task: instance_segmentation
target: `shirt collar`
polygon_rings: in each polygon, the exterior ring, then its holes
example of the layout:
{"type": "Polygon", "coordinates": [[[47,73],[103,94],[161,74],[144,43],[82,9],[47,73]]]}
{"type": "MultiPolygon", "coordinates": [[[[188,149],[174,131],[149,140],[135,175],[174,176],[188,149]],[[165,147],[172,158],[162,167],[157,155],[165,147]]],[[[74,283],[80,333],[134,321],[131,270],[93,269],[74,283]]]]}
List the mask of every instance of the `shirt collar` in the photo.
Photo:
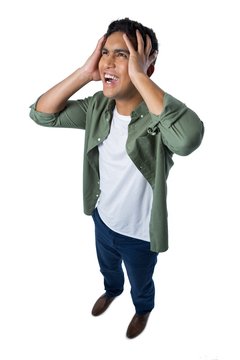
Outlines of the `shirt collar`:
{"type": "MultiPolygon", "coordinates": [[[[149,113],[149,111],[144,101],[143,101],[132,111],[131,116],[132,121],[136,121],[137,119],[142,118],[149,113]]],[[[115,100],[109,99],[106,107],[106,111],[112,113],[116,105],[115,100]]]]}
{"type": "Polygon", "coordinates": [[[148,115],[149,111],[144,101],[142,101],[131,114],[132,119],[138,119],[140,117],[144,117],[147,113],[148,115]]]}

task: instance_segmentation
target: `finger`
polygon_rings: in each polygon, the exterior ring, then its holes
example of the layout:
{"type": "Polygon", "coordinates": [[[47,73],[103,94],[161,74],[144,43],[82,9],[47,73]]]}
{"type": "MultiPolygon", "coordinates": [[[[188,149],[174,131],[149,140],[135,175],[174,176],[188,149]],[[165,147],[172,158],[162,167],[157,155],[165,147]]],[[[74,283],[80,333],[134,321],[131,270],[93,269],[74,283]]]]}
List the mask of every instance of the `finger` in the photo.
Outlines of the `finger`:
{"type": "Polygon", "coordinates": [[[123,37],[123,38],[127,46],[130,53],[134,52],[135,50],[133,46],[131,41],[130,41],[128,37],[124,32],[123,37]]]}
{"type": "Polygon", "coordinates": [[[149,61],[151,64],[156,60],[158,55],[158,51],[154,51],[152,55],[149,56],[149,61]]]}
{"type": "Polygon", "coordinates": [[[102,49],[103,46],[106,41],[106,36],[104,35],[98,40],[97,47],[95,48],[100,49],[102,49]]]}
{"type": "Polygon", "coordinates": [[[152,43],[149,35],[147,35],[146,38],[146,45],[145,52],[147,56],[148,58],[150,54],[152,49],[152,43]]]}
{"type": "Polygon", "coordinates": [[[137,44],[137,49],[138,53],[143,53],[144,51],[144,43],[143,38],[139,30],[136,30],[137,44]]]}

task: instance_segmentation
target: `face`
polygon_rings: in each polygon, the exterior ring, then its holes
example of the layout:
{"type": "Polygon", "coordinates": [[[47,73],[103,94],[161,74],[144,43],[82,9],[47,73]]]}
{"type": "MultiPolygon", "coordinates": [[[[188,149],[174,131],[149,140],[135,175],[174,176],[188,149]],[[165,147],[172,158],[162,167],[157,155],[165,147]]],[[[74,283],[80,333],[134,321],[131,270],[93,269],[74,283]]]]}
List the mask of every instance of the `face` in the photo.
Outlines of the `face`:
{"type": "Polygon", "coordinates": [[[101,78],[103,85],[103,92],[106,97],[121,101],[129,101],[135,97],[140,95],[132,83],[130,78],[128,74],[128,68],[129,52],[126,44],[122,36],[124,34],[121,32],[115,32],[108,37],[105,44],[102,50],[102,56],[99,62],[99,70],[101,78]]]}

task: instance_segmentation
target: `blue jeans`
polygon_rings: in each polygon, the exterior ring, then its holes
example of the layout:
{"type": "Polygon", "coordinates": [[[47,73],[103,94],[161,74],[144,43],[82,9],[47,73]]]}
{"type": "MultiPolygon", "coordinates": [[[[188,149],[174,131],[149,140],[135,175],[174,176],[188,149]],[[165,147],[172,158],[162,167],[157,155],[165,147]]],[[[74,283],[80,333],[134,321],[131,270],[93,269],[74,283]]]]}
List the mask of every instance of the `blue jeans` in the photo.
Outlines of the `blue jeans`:
{"type": "Polygon", "coordinates": [[[149,242],[125,236],[113,231],[103,223],[96,208],[93,213],[93,218],[95,225],[96,248],[98,260],[100,266],[100,270],[104,278],[104,285],[107,296],[118,296],[123,292],[124,282],[124,274],[122,268],[122,262],[124,263],[131,287],[131,296],[137,314],[143,314],[151,311],[154,307],[154,302],[155,290],[154,283],[152,278],[155,266],[157,262],[157,253],[150,251],[150,244],[149,242]]]}

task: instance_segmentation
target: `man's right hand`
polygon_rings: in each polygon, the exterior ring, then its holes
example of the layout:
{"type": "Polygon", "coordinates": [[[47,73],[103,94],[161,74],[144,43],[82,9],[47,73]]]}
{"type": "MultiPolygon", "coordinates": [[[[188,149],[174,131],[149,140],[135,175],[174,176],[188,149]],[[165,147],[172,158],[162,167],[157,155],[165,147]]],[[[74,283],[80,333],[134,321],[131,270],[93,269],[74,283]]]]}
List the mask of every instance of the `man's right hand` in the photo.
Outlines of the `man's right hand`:
{"type": "Polygon", "coordinates": [[[100,80],[100,76],[98,68],[99,61],[102,55],[102,48],[106,40],[105,36],[102,36],[98,41],[97,45],[94,51],[82,67],[82,69],[89,78],[89,79],[94,81],[98,81],[100,80]]]}
{"type": "Polygon", "coordinates": [[[51,88],[40,97],[37,103],[36,108],[37,111],[48,113],[56,113],[62,110],[65,106],[68,99],[79,90],[88,83],[92,81],[100,81],[100,76],[98,68],[99,61],[102,53],[102,48],[105,41],[105,35],[98,42],[96,48],[92,54],[85,63],[85,64],[59,83],[51,88]]]}

